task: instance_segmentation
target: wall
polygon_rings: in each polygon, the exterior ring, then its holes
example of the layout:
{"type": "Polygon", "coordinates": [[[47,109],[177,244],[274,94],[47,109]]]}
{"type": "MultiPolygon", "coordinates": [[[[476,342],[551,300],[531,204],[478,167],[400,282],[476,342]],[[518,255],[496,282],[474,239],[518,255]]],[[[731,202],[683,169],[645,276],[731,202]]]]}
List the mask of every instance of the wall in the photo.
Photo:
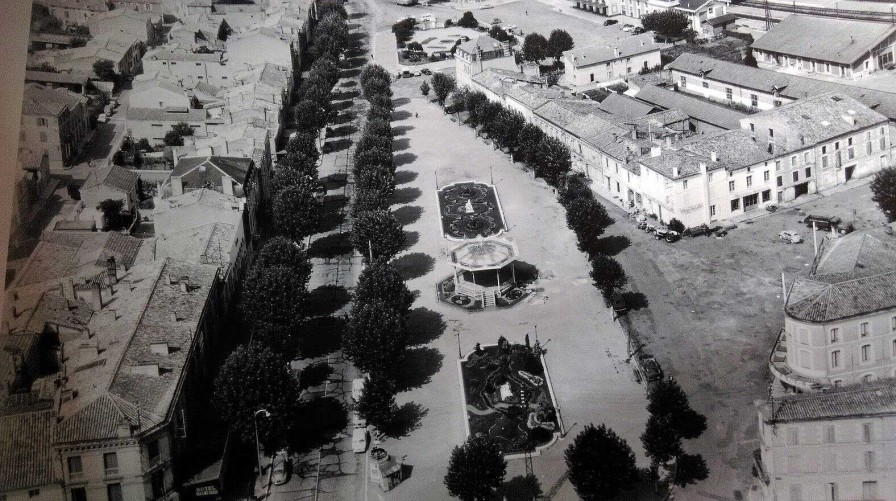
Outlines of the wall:
{"type": "Polygon", "coordinates": [[[88,499],[107,499],[108,484],[121,484],[123,499],[143,499],[145,494],[141,454],[140,449],[136,442],[126,438],[119,443],[109,442],[88,448],[76,448],[60,451],[64,471],[63,476],[65,482],[67,495],[69,500],[73,490],[79,488],[84,489],[88,499]],[[69,471],[68,458],[74,456],[81,456],[82,472],[74,475],[69,471]],[[115,453],[117,457],[118,468],[113,470],[105,471],[104,458],[105,453],[115,453]]]}
{"type": "Polygon", "coordinates": [[[583,67],[576,68],[570,57],[564,56],[563,61],[565,66],[568,70],[563,77],[565,83],[577,90],[583,90],[613,83],[619,81],[632,74],[637,74],[643,67],[653,67],[661,63],[660,50],[641,54],[628,58],[622,58],[583,67]]]}

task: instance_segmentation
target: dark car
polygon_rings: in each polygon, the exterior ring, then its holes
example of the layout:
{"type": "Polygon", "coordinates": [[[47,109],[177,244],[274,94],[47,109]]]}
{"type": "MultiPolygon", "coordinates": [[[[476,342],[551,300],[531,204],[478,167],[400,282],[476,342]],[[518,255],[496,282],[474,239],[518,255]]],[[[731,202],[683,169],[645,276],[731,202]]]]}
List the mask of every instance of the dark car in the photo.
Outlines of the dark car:
{"type": "Polygon", "coordinates": [[[432,71],[428,68],[425,68],[421,70],[421,71],[423,75],[432,75],[432,71]]]}
{"type": "Polygon", "coordinates": [[[822,231],[829,231],[833,228],[837,228],[842,221],[839,217],[832,216],[810,215],[803,220],[807,227],[812,228],[814,223],[815,228],[822,231]]]}
{"type": "Polygon", "coordinates": [[[643,27],[637,26],[639,27],[635,27],[632,31],[632,34],[635,35],[642,34],[646,32],[646,31],[643,27]]]}
{"type": "Polygon", "coordinates": [[[650,382],[658,381],[663,377],[662,370],[659,364],[652,355],[639,355],[641,369],[644,375],[644,379],[650,382]]]}
{"type": "Polygon", "coordinates": [[[611,300],[612,307],[615,315],[619,315],[623,313],[627,310],[627,306],[623,295],[619,293],[614,293],[611,300]]]}
{"type": "Polygon", "coordinates": [[[618,20],[609,19],[604,22],[604,26],[608,26],[618,24],[618,20]]]}

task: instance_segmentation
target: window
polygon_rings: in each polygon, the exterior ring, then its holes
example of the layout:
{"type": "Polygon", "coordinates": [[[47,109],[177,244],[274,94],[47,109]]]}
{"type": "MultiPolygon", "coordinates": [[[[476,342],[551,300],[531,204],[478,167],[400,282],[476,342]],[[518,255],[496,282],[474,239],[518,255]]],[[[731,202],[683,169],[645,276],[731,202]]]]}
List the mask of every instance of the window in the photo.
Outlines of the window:
{"type": "Polygon", "coordinates": [[[731,100],[733,100],[733,93],[732,88],[726,88],[726,99],[730,101],[731,100]]]}
{"type": "Polygon", "coordinates": [[[841,351],[839,350],[835,350],[831,352],[831,366],[832,368],[836,368],[840,366],[841,351]]]}
{"type": "Polygon", "coordinates": [[[165,487],[164,470],[160,470],[155,472],[151,475],[151,485],[153,496],[153,498],[160,498],[164,496],[166,489],[165,487]]]}
{"type": "Polygon", "coordinates": [[[729,191],[734,191],[735,189],[735,181],[733,180],[731,181],[729,181],[729,191]]]}
{"type": "Polygon", "coordinates": [[[768,181],[770,180],[770,172],[768,171],[764,171],[763,178],[763,180],[767,182],[768,181]]]}
{"type": "Polygon", "coordinates": [[[835,343],[839,341],[839,329],[837,328],[833,328],[829,330],[830,340],[831,343],[835,343]]]}
{"type": "Polygon", "coordinates": [[[859,326],[859,331],[860,337],[867,337],[869,333],[869,323],[867,322],[861,322],[859,326]]]}
{"type": "Polygon", "coordinates": [[[878,499],[877,481],[862,481],[862,499],[878,499]]]}
{"type": "Polygon", "coordinates": [[[114,484],[107,484],[107,495],[108,501],[123,501],[123,497],[121,484],[116,483],[114,484]]]}
{"type": "Polygon", "coordinates": [[[751,106],[753,107],[757,107],[758,105],[758,97],[756,94],[752,94],[750,95],[751,101],[751,106]]]}
{"type": "MultiPolygon", "coordinates": [[[[77,488],[73,488],[70,490],[71,496],[71,501],[87,501],[86,490],[82,486],[77,488]]],[[[0,496],[0,500],[4,500],[4,498],[0,496]]]]}
{"type": "Polygon", "coordinates": [[[67,458],[68,468],[70,476],[80,475],[83,471],[82,459],[81,456],[72,456],[67,458]]]}
{"type": "Polygon", "coordinates": [[[148,459],[151,464],[155,464],[160,458],[160,449],[158,440],[155,440],[148,443],[147,448],[148,459]]]}
{"type": "Polygon", "coordinates": [[[787,441],[788,445],[794,446],[799,444],[798,430],[795,426],[788,428],[787,441]]]}
{"type": "Polygon", "coordinates": [[[688,182],[687,180],[683,180],[683,189],[685,189],[685,191],[688,187],[688,182]]]}
{"type": "Polygon", "coordinates": [[[797,155],[793,155],[792,157],[791,155],[790,161],[791,167],[796,167],[798,163],[798,159],[797,155]]]}
{"type": "Polygon", "coordinates": [[[838,380],[834,380],[833,383],[834,387],[840,387],[842,384],[842,380],[836,379],[838,380]]]}
{"type": "MultiPolygon", "coordinates": [[[[711,205],[710,208],[710,216],[715,216],[716,214],[716,207],[715,205],[711,205]]],[[[896,340],[894,340],[894,354],[896,354],[896,340]]]]}
{"type": "Polygon", "coordinates": [[[590,75],[590,82],[594,82],[595,80],[594,74],[592,72],[590,75]]]}
{"type": "Polygon", "coordinates": [[[42,117],[38,117],[40,118],[37,118],[37,125],[41,127],[46,127],[48,124],[47,119],[42,117]]]}
{"type": "Polygon", "coordinates": [[[793,173],[792,171],[792,180],[795,184],[799,179],[799,175],[798,171],[794,171],[793,173]]]}
{"type": "Polygon", "coordinates": [[[29,498],[37,497],[40,496],[40,489],[32,489],[28,491],[28,494],[29,498]]]}
{"type": "Polygon", "coordinates": [[[779,187],[783,186],[783,180],[782,176],[777,176],[777,186],[779,187]]]}
{"type": "Polygon", "coordinates": [[[751,132],[755,132],[755,125],[752,123],[750,123],[749,126],[750,126],[750,130],[751,132]]]}
{"type": "Polygon", "coordinates": [[[866,451],[864,457],[865,469],[869,472],[873,472],[875,468],[875,455],[873,451],[866,451]]]}
{"type": "Polygon", "coordinates": [[[894,358],[896,358],[896,339],[893,339],[893,340],[891,344],[891,356],[894,358]]]}
{"type": "Polygon", "coordinates": [[[746,183],[747,187],[753,186],[752,185],[752,176],[747,176],[746,179],[746,183]]]}
{"type": "Polygon", "coordinates": [[[731,212],[736,211],[740,209],[740,199],[735,199],[731,200],[731,212]]]}
{"type": "Polygon", "coordinates": [[[828,157],[826,156],[822,156],[822,166],[823,168],[827,168],[828,166],[828,157]]]}
{"type": "Polygon", "coordinates": [[[803,159],[804,163],[809,163],[809,152],[807,151],[803,153],[803,159]]]}
{"type": "Polygon", "coordinates": [[[896,316],[892,317],[891,316],[890,329],[891,327],[891,332],[896,332],[896,316]]]}
{"type": "Polygon", "coordinates": [[[39,131],[39,136],[40,142],[47,142],[47,135],[45,131],[39,131]]]}
{"type": "Polygon", "coordinates": [[[806,169],[805,167],[805,176],[806,178],[810,178],[811,176],[811,168],[807,167],[806,169]]]}
{"type": "Polygon", "coordinates": [[[107,474],[118,474],[118,467],[117,452],[112,452],[110,453],[105,453],[103,456],[105,472],[107,474]]]}
{"type": "Polygon", "coordinates": [[[775,167],[776,171],[780,171],[781,169],[781,162],[780,160],[776,160],[775,163],[775,167]]]}
{"type": "Polygon", "coordinates": [[[682,88],[686,87],[687,83],[686,78],[683,74],[680,78],[680,84],[682,88]]]}
{"type": "Polygon", "coordinates": [[[863,362],[867,362],[871,361],[871,345],[867,344],[861,346],[861,361],[863,362]]]}
{"type": "Polygon", "coordinates": [[[826,425],[825,428],[825,443],[831,444],[835,443],[835,425],[826,425]]]}
{"type": "Polygon", "coordinates": [[[824,144],[821,148],[821,154],[824,155],[827,153],[827,146],[825,145],[824,144]]]}
{"type": "Polygon", "coordinates": [[[863,423],[863,439],[865,443],[871,443],[873,434],[873,423],[863,423]]]}
{"type": "Polygon", "coordinates": [[[771,190],[764,190],[762,193],[762,201],[765,202],[769,202],[771,199],[771,190]]]}
{"type": "Polygon", "coordinates": [[[774,130],[771,128],[768,129],[769,133],[769,137],[771,138],[774,138],[774,130]]]}
{"type": "Polygon", "coordinates": [[[777,99],[776,98],[773,102],[774,107],[780,107],[783,103],[781,100],[777,99]]]}
{"type": "Polygon", "coordinates": [[[704,81],[703,83],[702,81],[702,86],[704,89],[708,89],[709,87],[709,86],[708,82],[704,81]]]}
{"type": "MultiPolygon", "coordinates": [[[[711,172],[709,173],[708,174],[708,182],[711,182],[713,178],[713,173],[711,172]]],[[[896,330],[895,328],[894,330],[896,330]]]]}

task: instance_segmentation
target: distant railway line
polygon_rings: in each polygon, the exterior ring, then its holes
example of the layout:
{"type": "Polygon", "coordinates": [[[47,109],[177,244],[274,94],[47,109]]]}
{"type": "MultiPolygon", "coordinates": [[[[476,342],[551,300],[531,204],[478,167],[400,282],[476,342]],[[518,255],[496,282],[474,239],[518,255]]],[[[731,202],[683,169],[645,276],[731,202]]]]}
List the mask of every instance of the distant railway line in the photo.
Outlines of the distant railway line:
{"type": "MultiPolygon", "coordinates": [[[[894,19],[891,13],[867,10],[847,10],[813,6],[799,5],[792,3],[768,2],[769,11],[780,12],[787,12],[858,20],[880,22],[893,23],[894,19]]],[[[739,6],[762,9],[766,8],[766,3],[762,1],[750,0],[744,0],[733,4],[739,6]]]]}

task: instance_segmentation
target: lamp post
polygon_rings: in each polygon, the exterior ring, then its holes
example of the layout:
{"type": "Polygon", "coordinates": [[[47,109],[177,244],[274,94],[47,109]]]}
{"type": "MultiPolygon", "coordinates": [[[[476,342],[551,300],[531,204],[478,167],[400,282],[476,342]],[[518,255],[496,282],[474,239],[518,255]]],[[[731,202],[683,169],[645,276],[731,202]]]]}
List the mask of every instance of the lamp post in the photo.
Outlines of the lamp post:
{"type": "Polygon", "coordinates": [[[259,451],[260,449],[260,445],[257,424],[257,418],[259,414],[263,414],[266,418],[270,418],[270,412],[265,409],[259,409],[254,412],[253,417],[255,435],[256,443],[256,454],[258,465],[259,477],[262,473],[261,459],[259,451]]]}

